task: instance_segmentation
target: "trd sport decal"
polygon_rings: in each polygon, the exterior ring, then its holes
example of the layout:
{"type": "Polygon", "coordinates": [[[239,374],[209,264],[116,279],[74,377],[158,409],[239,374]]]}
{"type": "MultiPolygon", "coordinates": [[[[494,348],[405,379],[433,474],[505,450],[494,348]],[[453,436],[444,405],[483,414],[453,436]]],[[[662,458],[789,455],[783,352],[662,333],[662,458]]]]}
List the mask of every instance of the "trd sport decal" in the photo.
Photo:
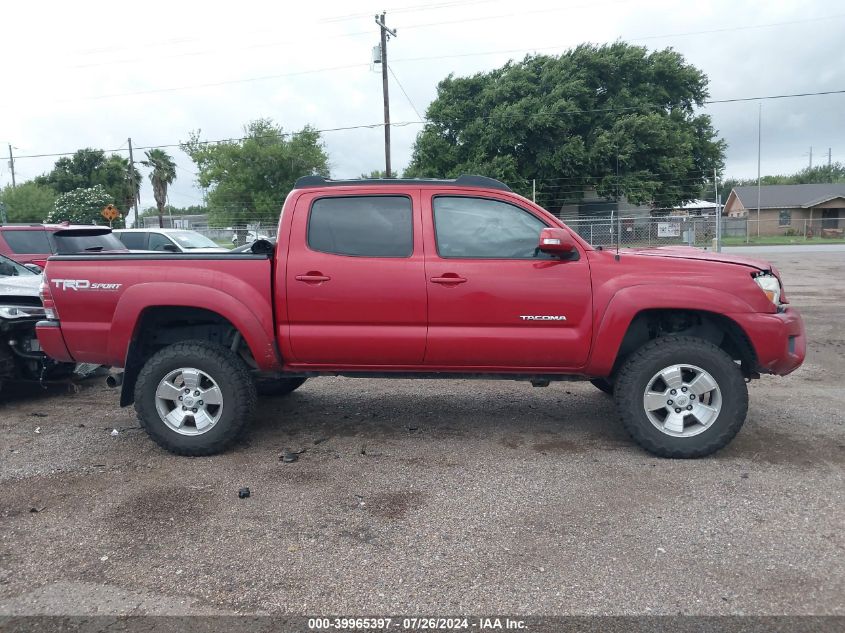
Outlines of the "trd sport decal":
{"type": "Polygon", "coordinates": [[[57,289],[78,291],[83,290],[117,290],[123,285],[118,283],[100,283],[98,282],[92,283],[88,280],[53,279],[51,281],[57,289]]]}

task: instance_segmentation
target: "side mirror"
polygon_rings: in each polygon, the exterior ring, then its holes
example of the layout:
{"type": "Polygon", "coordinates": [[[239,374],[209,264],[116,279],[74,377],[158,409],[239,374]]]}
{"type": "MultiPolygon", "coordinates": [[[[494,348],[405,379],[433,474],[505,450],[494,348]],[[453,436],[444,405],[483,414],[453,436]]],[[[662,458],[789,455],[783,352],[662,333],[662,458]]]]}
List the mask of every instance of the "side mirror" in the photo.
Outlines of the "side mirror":
{"type": "Polygon", "coordinates": [[[27,263],[23,265],[29,270],[37,274],[41,274],[43,271],[43,267],[33,262],[34,263],[27,263]]]}
{"type": "Polygon", "coordinates": [[[163,245],[163,250],[167,252],[177,253],[179,251],[176,245],[172,244],[167,244],[163,245]]]}
{"type": "Polygon", "coordinates": [[[574,249],[575,245],[568,231],[561,228],[543,228],[540,234],[539,239],[538,249],[542,252],[559,255],[565,255],[569,253],[574,249]]]}

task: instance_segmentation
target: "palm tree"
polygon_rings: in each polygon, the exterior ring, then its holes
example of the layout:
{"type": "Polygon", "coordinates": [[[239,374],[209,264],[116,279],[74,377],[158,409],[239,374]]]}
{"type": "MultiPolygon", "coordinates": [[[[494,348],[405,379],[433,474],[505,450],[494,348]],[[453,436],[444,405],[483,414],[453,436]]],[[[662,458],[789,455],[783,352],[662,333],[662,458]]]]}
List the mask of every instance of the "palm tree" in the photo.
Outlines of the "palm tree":
{"type": "Polygon", "coordinates": [[[176,179],[176,165],[171,156],[161,149],[151,149],[146,152],[147,160],[141,162],[143,165],[152,169],[149,176],[153,189],[154,196],[158,210],[159,223],[159,227],[163,229],[163,213],[167,198],[167,192],[168,186],[176,179]]]}

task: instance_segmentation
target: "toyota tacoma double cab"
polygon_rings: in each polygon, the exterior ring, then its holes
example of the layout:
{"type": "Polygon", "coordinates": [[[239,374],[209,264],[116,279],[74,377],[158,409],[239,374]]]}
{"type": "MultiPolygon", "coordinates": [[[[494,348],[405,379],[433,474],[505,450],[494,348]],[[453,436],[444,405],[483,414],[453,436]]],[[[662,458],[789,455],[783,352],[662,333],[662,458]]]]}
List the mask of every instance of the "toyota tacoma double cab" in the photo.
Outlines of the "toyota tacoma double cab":
{"type": "Polygon", "coordinates": [[[163,447],[180,455],[208,455],[224,450],[242,433],[254,410],[258,393],[286,394],[317,376],[456,378],[509,378],[543,386],[558,380],[588,380],[613,396],[622,424],[639,445],[660,456],[684,458],[706,456],[729,443],[745,421],[748,403],[747,382],[763,373],[787,375],[803,362],[807,342],[801,317],[786,299],[778,272],[767,262],[679,247],[613,250],[592,246],[556,217],[493,179],[466,175],[453,180],[389,180],[339,181],[310,176],[299,179],[283,204],[275,246],[260,239],[246,253],[62,255],[48,259],[41,297],[48,316],[36,326],[42,348],[57,361],[98,363],[124,369],[110,380],[121,387],[120,406],[134,405],[143,428],[163,447]]]}

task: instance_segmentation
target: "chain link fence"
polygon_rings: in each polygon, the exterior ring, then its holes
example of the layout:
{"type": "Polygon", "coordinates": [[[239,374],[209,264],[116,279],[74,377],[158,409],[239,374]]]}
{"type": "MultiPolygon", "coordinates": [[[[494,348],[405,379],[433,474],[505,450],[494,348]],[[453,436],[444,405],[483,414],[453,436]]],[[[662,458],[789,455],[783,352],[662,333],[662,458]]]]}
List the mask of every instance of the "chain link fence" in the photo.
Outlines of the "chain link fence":
{"type": "Polygon", "coordinates": [[[642,216],[638,217],[616,216],[564,219],[565,223],[593,246],[613,247],[617,244],[621,247],[643,247],[668,245],[711,246],[716,234],[716,216],[642,216]]]}
{"type": "MultiPolygon", "coordinates": [[[[608,215],[585,218],[562,218],[566,224],[592,245],[607,247],[643,247],[680,245],[713,248],[717,230],[715,215],[693,216],[629,216],[608,215]]],[[[777,218],[757,220],[751,216],[738,218],[721,217],[722,245],[813,243],[826,243],[845,242],[845,218],[796,219],[785,225],[777,218]]],[[[219,244],[228,247],[242,246],[259,238],[275,240],[277,229],[275,225],[248,224],[222,228],[192,228],[219,244]]]]}

